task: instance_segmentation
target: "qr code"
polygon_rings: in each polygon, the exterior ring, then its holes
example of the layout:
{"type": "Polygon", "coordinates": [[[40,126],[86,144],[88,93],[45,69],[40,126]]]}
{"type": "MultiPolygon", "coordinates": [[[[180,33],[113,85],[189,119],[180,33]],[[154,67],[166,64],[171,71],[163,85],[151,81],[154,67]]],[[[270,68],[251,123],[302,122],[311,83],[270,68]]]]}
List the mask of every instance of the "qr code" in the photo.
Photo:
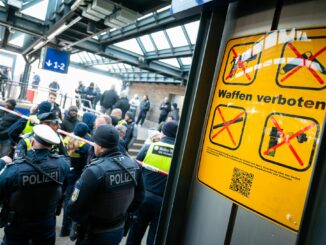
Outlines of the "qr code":
{"type": "Polygon", "coordinates": [[[233,174],[230,186],[230,189],[234,191],[238,192],[244,196],[247,197],[250,195],[250,192],[254,176],[254,174],[247,172],[237,168],[234,168],[233,170],[233,174]]]}

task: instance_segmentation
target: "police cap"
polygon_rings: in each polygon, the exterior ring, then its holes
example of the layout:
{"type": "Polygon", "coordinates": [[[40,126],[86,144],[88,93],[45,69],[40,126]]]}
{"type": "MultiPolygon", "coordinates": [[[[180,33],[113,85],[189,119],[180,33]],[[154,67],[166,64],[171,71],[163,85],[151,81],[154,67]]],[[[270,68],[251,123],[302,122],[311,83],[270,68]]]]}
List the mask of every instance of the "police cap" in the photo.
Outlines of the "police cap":
{"type": "Polygon", "coordinates": [[[34,139],[44,146],[51,146],[54,144],[58,144],[60,143],[60,139],[59,137],[49,126],[45,125],[37,125],[33,127],[34,134],[34,139]]]}
{"type": "Polygon", "coordinates": [[[61,121],[59,117],[57,117],[56,113],[52,112],[46,112],[48,113],[43,113],[38,116],[38,117],[41,123],[42,122],[46,122],[61,123],[61,121]]]}

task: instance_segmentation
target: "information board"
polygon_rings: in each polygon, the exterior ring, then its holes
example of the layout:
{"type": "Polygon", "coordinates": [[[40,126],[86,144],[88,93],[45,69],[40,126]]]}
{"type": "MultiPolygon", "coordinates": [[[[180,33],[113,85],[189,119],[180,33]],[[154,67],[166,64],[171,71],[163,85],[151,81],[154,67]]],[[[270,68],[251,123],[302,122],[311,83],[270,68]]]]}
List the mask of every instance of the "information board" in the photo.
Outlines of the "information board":
{"type": "Polygon", "coordinates": [[[41,68],[44,69],[56,72],[63,73],[67,73],[68,71],[69,62],[70,58],[70,53],[68,52],[55,49],[49,47],[45,47],[42,51],[40,62],[41,68]]]}
{"type": "Polygon", "coordinates": [[[313,29],[297,29],[276,31],[269,33],[231,39],[226,45],[211,106],[201,154],[198,175],[199,181],[238,204],[260,215],[293,231],[297,232],[299,228],[303,210],[314,168],[321,138],[320,132],[324,121],[326,104],[326,28],[317,28],[313,29]]]}

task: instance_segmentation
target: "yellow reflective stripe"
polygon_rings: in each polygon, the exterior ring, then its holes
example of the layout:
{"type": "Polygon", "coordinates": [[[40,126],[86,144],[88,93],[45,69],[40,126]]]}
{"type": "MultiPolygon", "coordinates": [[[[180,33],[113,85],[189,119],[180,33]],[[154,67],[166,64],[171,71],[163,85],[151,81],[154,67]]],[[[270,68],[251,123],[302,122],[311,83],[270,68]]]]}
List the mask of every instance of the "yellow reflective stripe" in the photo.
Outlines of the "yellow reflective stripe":
{"type": "Polygon", "coordinates": [[[23,138],[24,142],[25,140],[26,147],[26,151],[29,151],[31,147],[31,143],[30,138],[23,138]]]}
{"type": "Polygon", "coordinates": [[[162,148],[173,152],[174,146],[175,145],[168,144],[161,142],[157,142],[152,144],[151,144],[148,150],[144,160],[143,162],[146,163],[146,164],[167,172],[169,171],[172,159],[172,157],[161,154],[154,153],[158,151],[162,148]]]}

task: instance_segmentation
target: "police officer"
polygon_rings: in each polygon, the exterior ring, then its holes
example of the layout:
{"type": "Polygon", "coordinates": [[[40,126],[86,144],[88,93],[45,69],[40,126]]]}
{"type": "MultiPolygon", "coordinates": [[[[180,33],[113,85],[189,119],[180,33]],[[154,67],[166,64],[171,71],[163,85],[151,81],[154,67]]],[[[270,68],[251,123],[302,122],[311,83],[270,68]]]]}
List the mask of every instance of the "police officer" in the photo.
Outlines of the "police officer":
{"type": "MultiPolygon", "coordinates": [[[[167,180],[167,176],[144,168],[142,173],[144,181],[145,191],[145,198],[137,213],[137,221],[131,228],[126,245],[140,245],[143,236],[149,224],[150,224],[147,240],[147,245],[152,245],[154,242],[157,229],[158,221],[164,193],[167,180]]],[[[164,124],[162,128],[162,136],[159,142],[156,142],[149,145],[145,145],[141,150],[137,156],[137,160],[141,161],[165,172],[169,171],[172,159],[176,134],[177,132],[178,126],[177,122],[172,120],[164,124]]]]}
{"type": "Polygon", "coordinates": [[[128,208],[131,212],[136,210],[142,199],[143,193],[142,181],[139,166],[131,159],[121,154],[118,147],[119,137],[117,130],[112,125],[102,125],[96,129],[93,137],[95,144],[95,155],[98,157],[88,165],[77,182],[75,188],[68,206],[68,212],[73,220],[85,227],[86,231],[85,244],[119,244],[123,236],[125,220],[128,208]]]}
{"type": "Polygon", "coordinates": [[[30,244],[31,241],[34,244],[55,244],[55,227],[56,223],[55,210],[62,193],[63,184],[69,169],[67,162],[61,157],[50,153],[51,145],[59,143],[59,139],[55,132],[48,126],[44,125],[37,125],[33,128],[35,135],[32,141],[32,147],[24,159],[19,159],[10,164],[8,164],[0,171],[0,200],[3,206],[1,213],[1,222],[4,227],[5,235],[4,244],[30,244]]]}
{"type": "MultiPolygon", "coordinates": [[[[31,147],[31,143],[34,136],[34,132],[31,133],[23,135],[22,139],[18,142],[14,155],[15,159],[19,158],[23,158],[31,147]]],[[[41,124],[43,125],[47,125],[55,132],[59,129],[60,125],[58,124],[62,121],[57,117],[55,113],[51,112],[46,112],[48,113],[43,113],[38,116],[41,124]]],[[[60,138],[59,144],[53,146],[52,149],[53,153],[56,153],[61,155],[68,156],[62,137],[58,134],[59,140],[60,138]]]]}

